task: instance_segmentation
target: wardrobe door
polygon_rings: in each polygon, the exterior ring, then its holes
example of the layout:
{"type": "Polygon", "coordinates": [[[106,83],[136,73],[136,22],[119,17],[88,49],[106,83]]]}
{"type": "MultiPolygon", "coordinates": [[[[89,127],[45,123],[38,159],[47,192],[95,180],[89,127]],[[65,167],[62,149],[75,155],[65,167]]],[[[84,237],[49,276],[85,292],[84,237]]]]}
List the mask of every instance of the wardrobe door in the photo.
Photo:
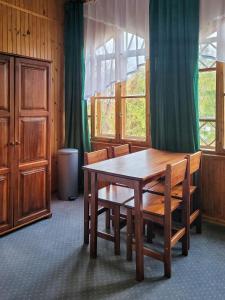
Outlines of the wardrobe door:
{"type": "Polygon", "coordinates": [[[13,191],[12,189],[13,173],[14,141],[14,58],[4,55],[0,55],[0,233],[9,230],[13,225],[13,214],[12,207],[13,191]]]}
{"type": "Polygon", "coordinates": [[[15,156],[17,168],[16,195],[14,202],[14,225],[17,226],[43,217],[49,215],[50,211],[50,119],[50,63],[21,58],[15,58],[16,71],[15,80],[16,85],[15,94],[15,156]]]}

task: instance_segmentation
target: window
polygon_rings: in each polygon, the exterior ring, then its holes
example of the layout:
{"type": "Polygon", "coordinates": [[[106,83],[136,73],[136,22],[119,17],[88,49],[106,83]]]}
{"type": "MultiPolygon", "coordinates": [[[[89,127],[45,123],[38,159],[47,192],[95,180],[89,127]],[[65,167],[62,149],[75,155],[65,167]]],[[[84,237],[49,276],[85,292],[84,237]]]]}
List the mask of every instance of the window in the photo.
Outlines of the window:
{"type": "Polygon", "coordinates": [[[216,52],[216,43],[215,36],[211,36],[205,43],[200,44],[199,70],[199,115],[200,137],[200,145],[201,149],[210,150],[215,150],[216,144],[216,82],[217,76],[216,67],[216,63],[213,57],[208,54],[211,53],[216,52]]]}
{"type": "Polygon", "coordinates": [[[224,89],[225,67],[224,63],[219,62],[215,62],[216,53],[217,49],[216,37],[216,33],[213,33],[205,42],[200,45],[199,70],[199,113],[200,135],[200,146],[202,150],[206,150],[215,151],[219,153],[224,152],[225,145],[224,128],[224,123],[225,119],[224,114],[224,105],[225,101],[224,96],[225,96],[224,89]]]}
{"type": "Polygon", "coordinates": [[[216,143],[216,68],[212,68],[208,70],[201,69],[199,73],[199,111],[200,133],[200,144],[202,149],[215,149],[216,143]]]}
{"type": "Polygon", "coordinates": [[[126,82],[122,84],[121,95],[121,106],[122,128],[122,139],[126,140],[141,141],[146,141],[146,75],[145,66],[141,66],[138,71],[130,76],[126,82]]]}
{"type": "Polygon", "coordinates": [[[147,145],[149,142],[148,135],[149,137],[149,123],[148,118],[149,114],[148,95],[148,90],[146,87],[149,83],[148,79],[149,77],[147,70],[149,64],[141,65],[136,72],[130,74],[127,81],[110,85],[104,92],[97,94],[89,100],[89,107],[91,107],[91,116],[89,115],[91,122],[91,137],[92,141],[100,140],[121,143],[130,141],[138,145],[147,145]]]}

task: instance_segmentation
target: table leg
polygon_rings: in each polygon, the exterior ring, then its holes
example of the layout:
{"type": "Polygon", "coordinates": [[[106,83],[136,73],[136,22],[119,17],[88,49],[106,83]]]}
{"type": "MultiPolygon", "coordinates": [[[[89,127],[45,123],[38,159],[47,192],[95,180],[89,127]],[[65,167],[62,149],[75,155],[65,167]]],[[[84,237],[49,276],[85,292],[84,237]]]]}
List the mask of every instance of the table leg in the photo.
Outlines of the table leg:
{"type": "Polygon", "coordinates": [[[91,175],[91,212],[90,239],[90,257],[92,258],[96,258],[97,256],[97,224],[98,218],[97,214],[98,204],[98,195],[97,178],[96,173],[92,172],[91,175]]]}
{"type": "Polygon", "coordinates": [[[143,246],[143,214],[142,193],[142,185],[140,182],[136,182],[135,185],[134,191],[135,207],[135,235],[136,255],[136,280],[141,282],[144,278],[144,267],[143,246]]]}
{"type": "Polygon", "coordinates": [[[89,244],[89,210],[89,204],[88,187],[88,171],[84,170],[84,244],[89,244]]]}

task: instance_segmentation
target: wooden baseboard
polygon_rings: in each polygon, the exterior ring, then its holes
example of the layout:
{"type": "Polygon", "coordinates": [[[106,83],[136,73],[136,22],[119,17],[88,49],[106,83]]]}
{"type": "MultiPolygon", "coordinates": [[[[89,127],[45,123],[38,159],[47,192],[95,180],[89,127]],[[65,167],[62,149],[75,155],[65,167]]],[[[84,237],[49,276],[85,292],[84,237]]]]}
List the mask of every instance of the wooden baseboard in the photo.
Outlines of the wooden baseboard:
{"type": "Polygon", "coordinates": [[[43,219],[50,218],[52,217],[52,213],[50,212],[47,213],[33,220],[31,220],[28,222],[27,222],[24,224],[19,225],[11,228],[3,232],[0,232],[0,237],[4,235],[8,234],[21,228],[31,224],[32,223],[38,222],[39,221],[43,219]]]}
{"type": "Polygon", "coordinates": [[[203,220],[206,222],[219,225],[225,226],[225,220],[216,218],[215,217],[211,217],[206,215],[203,215],[203,220]]]}

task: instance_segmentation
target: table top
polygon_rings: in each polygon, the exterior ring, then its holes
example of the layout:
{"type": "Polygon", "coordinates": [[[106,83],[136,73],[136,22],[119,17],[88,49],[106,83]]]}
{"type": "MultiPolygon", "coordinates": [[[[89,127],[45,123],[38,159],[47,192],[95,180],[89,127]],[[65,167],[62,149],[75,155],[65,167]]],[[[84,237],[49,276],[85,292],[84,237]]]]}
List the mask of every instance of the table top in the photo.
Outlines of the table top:
{"type": "Polygon", "coordinates": [[[119,157],[110,159],[100,162],[84,166],[83,169],[86,170],[103,174],[111,175],[125,178],[129,179],[133,179],[137,180],[144,181],[148,180],[165,172],[167,164],[175,163],[184,158],[188,153],[177,153],[165,151],[158,150],[151,148],[150,149],[144,150],[126,155],[119,157]]]}

